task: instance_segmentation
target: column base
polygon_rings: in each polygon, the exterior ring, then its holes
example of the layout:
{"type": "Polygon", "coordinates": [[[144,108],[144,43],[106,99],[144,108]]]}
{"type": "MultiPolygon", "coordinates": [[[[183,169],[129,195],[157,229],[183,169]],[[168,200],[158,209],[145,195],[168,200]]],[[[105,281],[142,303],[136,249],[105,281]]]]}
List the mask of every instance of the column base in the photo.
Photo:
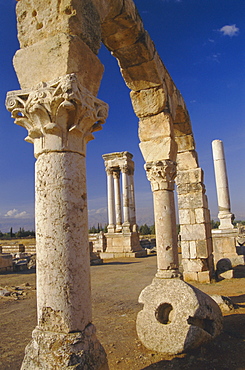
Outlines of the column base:
{"type": "Polygon", "coordinates": [[[25,356],[20,370],[60,370],[71,369],[82,370],[86,369],[95,370],[108,370],[107,358],[104,349],[96,337],[95,332],[96,330],[93,324],[89,324],[84,331],[65,334],[63,333],[44,331],[36,327],[32,334],[32,341],[27,346],[25,350],[25,356]]]}
{"type": "Polygon", "coordinates": [[[138,314],[136,324],[137,333],[144,346],[148,349],[163,353],[172,354],[176,354],[193,349],[213,339],[221,332],[223,320],[219,306],[207,295],[201,291],[177,278],[169,279],[164,279],[154,278],[152,284],[146,287],[141,293],[139,297],[139,302],[144,304],[143,308],[138,314]]]}

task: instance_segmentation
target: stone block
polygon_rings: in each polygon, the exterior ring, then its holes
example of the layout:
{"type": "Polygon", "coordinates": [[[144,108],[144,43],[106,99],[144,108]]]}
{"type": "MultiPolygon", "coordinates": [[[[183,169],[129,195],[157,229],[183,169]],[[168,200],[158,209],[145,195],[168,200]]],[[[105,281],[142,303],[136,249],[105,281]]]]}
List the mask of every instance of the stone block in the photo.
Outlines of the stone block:
{"type": "Polygon", "coordinates": [[[185,282],[196,281],[198,281],[198,273],[196,272],[192,272],[184,271],[183,274],[183,278],[185,282]]]}
{"type": "Polygon", "coordinates": [[[18,24],[18,36],[21,48],[32,45],[40,41],[54,36],[60,33],[64,33],[78,36],[97,54],[100,47],[101,37],[100,17],[97,9],[92,2],[88,2],[77,0],[66,0],[62,1],[56,0],[48,0],[44,2],[37,0],[22,0],[17,3],[16,9],[18,24]]]}
{"type": "Polygon", "coordinates": [[[206,208],[207,206],[207,198],[205,194],[202,193],[204,192],[200,192],[196,193],[178,194],[178,203],[179,209],[187,209],[206,208]]]}
{"type": "Polygon", "coordinates": [[[127,68],[132,66],[137,65],[150,61],[154,58],[155,50],[155,46],[146,30],[142,35],[133,45],[129,45],[125,47],[116,50],[116,51],[112,52],[113,56],[117,58],[119,62],[120,68],[127,68]]]}
{"type": "MultiPolygon", "coordinates": [[[[197,258],[207,258],[209,255],[208,240],[204,239],[205,240],[200,240],[196,241],[196,254],[197,258]]],[[[209,241],[210,243],[210,238],[209,241]]]]}
{"type": "Polygon", "coordinates": [[[140,143],[139,146],[143,156],[146,163],[149,162],[153,162],[167,159],[174,160],[175,160],[176,154],[176,144],[173,139],[172,140],[169,136],[164,138],[158,138],[154,140],[146,141],[140,143]]]}
{"type": "Polygon", "coordinates": [[[3,253],[4,254],[0,254],[0,271],[5,271],[14,269],[13,268],[13,259],[11,254],[3,253]]]}
{"type": "Polygon", "coordinates": [[[206,269],[204,264],[202,260],[198,259],[182,259],[182,263],[184,272],[200,272],[206,269]]]}
{"type": "Polygon", "coordinates": [[[137,91],[153,87],[160,86],[163,84],[165,73],[165,68],[158,54],[156,53],[153,60],[146,62],[136,66],[125,68],[121,68],[121,72],[125,81],[126,85],[132,90],[137,91]]]}
{"type": "Polygon", "coordinates": [[[81,84],[90,91],[93,95],[97,95],[104,69],[104,67],[96,56],[82,40],[78,37],[73,37],[64,34],[60,34],[51,38],[45,39],[29,47],[17,51],[13,60],[15,69],[22,89],[26,89],[35,86],[42,81],[47,82],[64,75],[72,73],[76,74],[81,84]]]}
{"type": "Polygon", "coordinates": [[[189,259],[190,257],[190,243],[187,241],[181,241],[181,254],[183,259],[189,259]]]}
{"type": "Polygon", "coordinates": [[[232,269],[230,270],[228,270],[224,272],[219,274],[218,277],[221,279],[232,279],[234,276],[234,270],[232,269]]]}
{"type": "Polygon", "coordinates": [[[198,208],[194,210],[195,214],[196,223],[204,223],[206,221],[205,212],[206,212],[205,208],[201,207],[203,208],[198,208]]]}
{"type": "Polygon", "coordinates": [[[144,346],[151,350],[163,353],[174,354],[196,348],[206,342],[211,340],[221,333],[222,327],[222,314],[217,304],[206,294],[179,279],[159,279],[155,278],[151,285],[147,286],[141,293],[139,297],[139,302],[145,305],[138,314],[136,324],[137,333],[144,346]]]}
{"type": "Polygon", "coordinates": [[[191,150],[195,150],[195,142],[192,134],[190,135],[176,136],[175,138],[176,142],[178,145],[178,153],[185,152],[191,150]]]}
{"type": "Polygon", "coordinates": [[[182,225],[187,225],[191,223],[191,219],[190,210],[188,209],[179,209],[179,222],[181,225],[181,229],[182,227],[182,225]]]}
{"type": "MultiPolygon", "coordinates": [[[[102,40],[103,42],[109,50],[113,51],[132,45],[137,42],[144,33],[144,29],[142,21],[140,17],[133,1],[129,0],[125,0],[123,3],[123,7],[119,15],[112,18],[111,15],[114,11],[112,7],[111,8],[110,13],[107,18],[102,25],[102,40]]],[[[115,7],[115,11],[118,11],[118,5],[120,8],[120,4],[117,0],[115,7]]]]}
{"type": "Polygon", "coordinates": [[[197,273],[198,277],[198,282],[203,283],[208,283],[206,284],[210,283],[210,271],[202,271],[197,273]]]}
{"type": "Polygon", "coordinates": [[[144,117],[151,116],[160,113],[165,107],[167,94],[166,96],[166,87],[163,85],[148,89],[137,91],[130,91],[130,95],[133,107],[135,113],[139,118],[144,117]]]}
{"type": "Polygon", "coordinates": [[[181,238],[184,240],[204,240],[206,237],[206,231],[205,224],[193,224],[191,225],[182,225],[181,230],[181,238]]]}
{"type": "Polygon", "coordinates": [[[193,240],[189,242],[190,246],[190,258],[193,259],[197,258],[197,247],[196,243],[197,245],[196,241],[193,240]]]}
{"type": "Polygon", "coordinates": [[[177,160],[178,170],[182,171],[187,170],[194,169],[198,167],[199,167],[198,162],[197,154],[196,151],[192,150],[190,151],[178,153],[177,158],[177,160]]]}
{"type": "Polygon", "coordinates": [[[173,130],[171,120],[169,116],[163,112],[159,113],[159,114],[151,116],[152,117],[141,118],[139,122],[139,131],[138,129],[139,137],[141,142],[163,138],[167,137],[168,138],[173,136],[173,130]]]}

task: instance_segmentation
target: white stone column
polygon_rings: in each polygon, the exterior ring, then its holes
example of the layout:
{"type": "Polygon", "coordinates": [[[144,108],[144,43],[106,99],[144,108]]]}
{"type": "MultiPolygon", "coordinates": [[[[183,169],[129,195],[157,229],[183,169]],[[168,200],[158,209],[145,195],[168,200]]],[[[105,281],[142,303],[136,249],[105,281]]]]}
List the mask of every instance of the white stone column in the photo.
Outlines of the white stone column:
{"type": "Polygon", "coordinates": [[[122,173],[122,184],[123,202],[123,217],[124,215],[123,230],[126,231],[130,231],[130,225],[129,206],[129,201],[128,182],[128,168],[127,166],[123,166],[121,169],[122,173]]]}
{"type": "Polygon", "coordinates": [[[232,223],[234,216],[231,212],[230,200],[228,182],[226,166],[225,159],[223,144],[222,140],[214,140],[212,143],[214,166],[217,194],[219,211],[218,215],[220,222],[219,229],[231,229],[235,227],[232,223]]]}
{"type": "Polygon", "coordinates": [[[120,170],[114,170],[113,173],[114,180],[115,198],[115,204],[116,222],[116,231],[119,232],[122,230],[122,219],[121,206],[121,202],[120,183],[120,170]]]}
{"type": "Polygon", "coordinates": [[[136,219],[135,202],[134,183],[134,172],[132,168],[131,170],[128,178],[129,180],[129,203],[130,219],[130,223],[133,229],[133,231],[136,231],[137,227],[136,223],[136,219]]]}
{"type": "Polygon", "coordinates": [[[108,211],[108,232],[115,232],[115,204],[114,189],[113,174],[113,170],[110,168],[106,168],[107,178],[107,183],[108,211]]]}
{"type": "Polygon", "coordinates": [[[174,198],[174,181],[176,174],[176,163],[170,160],[161,161],[150,163],[146,163],[145,166],[147,177],[150,182],[153,193],[154,206],[155,224],[156,235],[157,255],[157,272],[156,277],[163,278],[170,278],[179,276],[178,267],[178,252],[177,239],[176,220],[174,198]]]}
{"type": "Polygon", "coordinates": [[[92,319],[90,282],[90,264],[89,249],[85,158],[87,142],[93,138],[92,132],[98,128],[105,120],[107,113],[107,105],[101,101],[97,99],[79,84],[75,74],[68,75],[47,83],[39,84],[35,90],[15,91],[8,94],[6,104],[15,119],[15,123],[24,127],[29,131],[26,140],[34,144],[34,152],[37,159],[35,176],[36,192],[36,240],[37,262],[37,305],[38,323],[32,334],[33,340],[27,347],[21,370],[37,369],[67,369],[70,365],[100,369],[106,365],[106,356],[103,349],[95,335],[95,326],[91,323],[92,319]],[[84,121],[84,111],[86,111],[86,118],[84,121]]]}

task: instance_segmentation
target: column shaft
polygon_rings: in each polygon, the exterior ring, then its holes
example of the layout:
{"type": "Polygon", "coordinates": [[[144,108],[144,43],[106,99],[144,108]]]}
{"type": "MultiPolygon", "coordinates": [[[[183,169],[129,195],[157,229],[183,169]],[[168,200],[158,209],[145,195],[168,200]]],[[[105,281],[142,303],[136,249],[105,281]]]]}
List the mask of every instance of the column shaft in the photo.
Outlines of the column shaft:
{"type": "Polygon", "coordinates": [[[108,227],[108,231],[114,232],[115,228],[115,205],[114,188],[113,175],[112,171],[108,170],[107,173],[107,181],[108,187],[107,185],[108,197],[108,220],[109,224],[108,227]]]}
{"type": "Polygon", "coordinates": [[[219,212],[218,216],[220,220],[220,229],[228,229],[233,228],[232,221],[233,216],[231,212],[229,191],[227,173],[225,159],[223,144],[222,140],[214,140],[212,143],[213,155],[215,176],[217,193],[219,212]]]}
{"type": "Polygon", "coordinates": [[[87,218],[83,215],[87,213],[86,178],[85,159],[81,154],[69,152],[53,152],[40,155],[36,163],[36,229],[37,271],[37,293],[38,326],[45,330],[66,332],[81,331],[90,323],[92,318],[90,284],[90,265],[87,218]]]}
{"type": "Polygon", "coordinates": [[[124,170],[122,173],[122,178],[123,202],[123,208],[124,224],[129,224],[129,202],[128,185],[128,175],[124,170]]]}
{"type": "Polygon", "coordinates": [[[121,207],[121,203],[120,184],[120,172],[118,171],[116,172],[114,172],[114,180],[115,198],[115,204],[116,222],[116,231],[121,231],[122,229],[122,218],[121,207]]]}

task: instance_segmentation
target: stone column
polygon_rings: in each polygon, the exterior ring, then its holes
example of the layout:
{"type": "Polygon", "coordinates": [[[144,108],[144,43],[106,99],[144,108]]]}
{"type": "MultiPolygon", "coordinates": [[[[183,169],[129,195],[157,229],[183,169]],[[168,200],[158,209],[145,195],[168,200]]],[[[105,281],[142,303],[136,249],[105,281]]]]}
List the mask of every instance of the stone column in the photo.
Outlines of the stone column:
{"type": "Polygon", "coordinates": [[[136,219],[135,204],[134,184],[134,171],[132,168],[131,170],[128,178],[129,182],[129,204],[130,218],[130,222],[133,231],[137,231],[136,219]]]}
{"type": "Polygon", "coordinates": [[[174,181],[176,174],[176,163],[170,160],[164,160],[152,163],[146,163],[145,167],[148,180],[150,181],[153,193],[155,224],[156,235],[157,255],[157,272],[156,277],[163,278],[170,278],[179,276],[178,267],[178,254],[177,239],[176,220],[174,198],[174,181]]]}
{"type": "Polygon", "coordinates": [[[37,261],[37,309],[38,323],[32,334],[32,342],[27,346],[24,360],[21,369],[65,369],[71,366],[94,369],[107,369],[105,353],[95,335],[95,328],[92,322],[90,279],[90,264],[88,234],[87,200],[85,158],[87,142],[93,138],[92,132],[99,128],[105,120],[107,113],[107,105],[95,97],[78,82],[75,74],[70,74],[50,82],[39,84],[35,89],[16,91],[8,93],[6,104],[15,119],[15,123],[24,127],[29,131],[26,140],[34,144],[34,152],[37,159],[35,176],[36,184],[36,239],[37,261]]]}
{"type": "Polygon", "coordinates": [[[107,178],[107,183],[108,203],[108,232],[115,232],[115,206],[114,187],[113,176],[113,172],[111,168],[106,168],[107,178]]]}
{"type": "Polygon", "coordinates": [[[120,184],[120,171],[118,170],[114,171],[113,172],[114,181],[115,197],[115,203],[116,221],[116,231],[119,232],[122,230],[122,220],[121,207],[121,203],[120,184]]]}
{"type": "Polygon", "coordinates": [[[219,211],[218,216],[220,223],[219,229],[230,229],[235,228],[231,221],[234,219],[234,215],[231,212],[230,200],[228,182],[226,166],[223,144],[222,140],[214,140],[212,143],[214,166],[217,194],[219,211]]]}
{"type": "Polygon", "coordinates": [[[123,230],[127,232],[128,231],[130,231],[130,225],[129,206],[129,201],[128,182],[128,166],[124,166],[121,168],[122,174],[122,184],[123,202],[123,213],[124,219],[123,226],[123,230]]]}

